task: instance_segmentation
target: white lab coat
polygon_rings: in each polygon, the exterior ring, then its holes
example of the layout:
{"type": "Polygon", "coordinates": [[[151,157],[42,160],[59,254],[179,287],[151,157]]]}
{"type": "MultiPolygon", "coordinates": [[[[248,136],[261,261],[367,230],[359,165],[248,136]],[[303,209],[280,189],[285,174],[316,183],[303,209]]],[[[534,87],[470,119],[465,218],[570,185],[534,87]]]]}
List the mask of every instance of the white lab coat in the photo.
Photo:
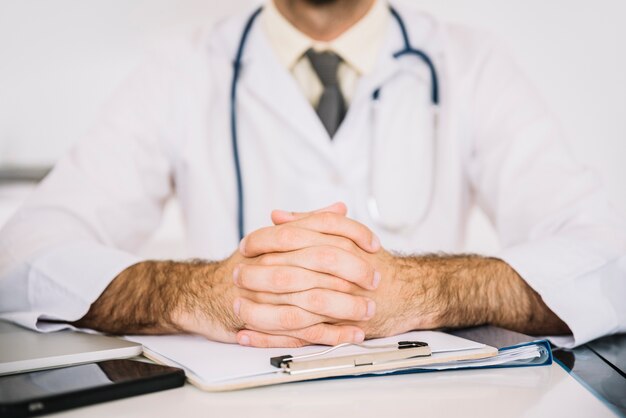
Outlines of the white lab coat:
{"type": "MultiPolygon", "coordinates": [[[[489,38],[457,26],[440,24],[428,16],[399,6],[413,44],[433,57],[441,82],[440,131],[433,149],[427,68],[411,57],[395,61],[390,55],[402,46],[398,25],[392,22],[375,71],[361,79],[344,122],[332,141],[289,73],[277,61],[258,22],[254,25],[245,52],[238,98],[239,144],[244,182],[247,232],[269,224],[269,212],[275,208],[304,211],[341,200],[349,206],[350,216],[374,229],[386,248],[407,253],[462,250],[469,210],[477,203],[494,223],[504,250],[494,255],[508,262],[570,327],[575,336],[557,341],[565,345],[580,344],[601,335],[626,330],[626,225],[610,209],[597,175],[572,159],[549,112],[511,60],[489,38]],[[428,211],[420,225],[393,234],[375,225],[366,207],[371,183],[387,218],[411,217],[428,198],[428,211]],[[382,85],[379,109],[373,114],[371,92],[382,85]],[[375,181],[368,181],[372,148],[376,150],[375,181]]],[[[185,219],[188,247],[192,256],[215,260],[228,256],[237,246],[235,174],[231,149],[229,98],[232,62],[247,13],[200,32],[190,41],[175,43],[148,58],[121,88],[91,132],[60,163],[0,233],[0,316],[41,331],[57,327],[39,319],[77,320],[119,272],[140,260],[135,252],[158,226],[165,202],[173,196],[179,199],[185,219]]]]}

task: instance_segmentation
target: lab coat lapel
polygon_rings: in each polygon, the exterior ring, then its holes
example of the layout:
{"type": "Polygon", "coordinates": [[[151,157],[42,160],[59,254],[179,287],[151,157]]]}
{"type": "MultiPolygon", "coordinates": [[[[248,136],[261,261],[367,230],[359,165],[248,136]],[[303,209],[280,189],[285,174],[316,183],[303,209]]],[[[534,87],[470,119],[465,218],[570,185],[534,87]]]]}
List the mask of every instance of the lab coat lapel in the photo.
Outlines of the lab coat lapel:
{"type": "Polygon", "coordinates": [[[260,22],[256,22],[250,35],[243,62],[240,89],[247,89],[253,96],[264,104],[268,110],[276,114],[284,124],[295,130],[315,148],[327,155],[331,151],[329,137],[314,109],[307,100],[291,74],[278,61],[262,29],[260,22]]]}

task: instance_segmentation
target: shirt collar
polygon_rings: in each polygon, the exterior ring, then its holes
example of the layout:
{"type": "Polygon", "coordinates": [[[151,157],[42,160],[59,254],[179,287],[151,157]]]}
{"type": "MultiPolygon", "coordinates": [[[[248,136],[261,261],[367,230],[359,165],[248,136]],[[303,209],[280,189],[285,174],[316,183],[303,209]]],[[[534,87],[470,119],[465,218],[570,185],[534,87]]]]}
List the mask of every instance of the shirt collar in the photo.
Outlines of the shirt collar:
{"type": "Polygon", "coordinates": [[[306,35],[293,26],[277,9],[273,0],[269,0],[263,12],[263,28],[273,49],[277,55],[279,62],[290,71],[310,47],[319,51],[329,50],[338,54],[346,63],[352,67],[362,76],[372,71],[385,35],[389,17],[386,4],[383,0],[376,0],[371,8],[364,17],[337,38],[329,42],[322,42],[316,41],[306,35]]]}

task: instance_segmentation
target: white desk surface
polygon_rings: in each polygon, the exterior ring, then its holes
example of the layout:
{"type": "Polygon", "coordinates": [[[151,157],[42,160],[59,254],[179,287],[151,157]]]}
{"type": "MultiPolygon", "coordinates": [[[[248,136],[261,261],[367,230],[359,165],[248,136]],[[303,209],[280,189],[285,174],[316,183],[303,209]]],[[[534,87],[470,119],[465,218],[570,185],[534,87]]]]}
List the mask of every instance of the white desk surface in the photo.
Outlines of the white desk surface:
{"type": "Polygon", "coordinates": [[[58,417],[120,418],[125,417],[173,417],[177,418],[200,417],[252,417],[256,418],[301,417],[328,418],[338,416],[347,418],[380,417],[508,417],[604,417],[615,416],[613,412],[558,365],[554,364],[550,367],[438,372],[405,375],[306,382],[224,393],[211,393],[203,392],[188,384],[180,388],[77,409],[52,415],[58,417]]]}

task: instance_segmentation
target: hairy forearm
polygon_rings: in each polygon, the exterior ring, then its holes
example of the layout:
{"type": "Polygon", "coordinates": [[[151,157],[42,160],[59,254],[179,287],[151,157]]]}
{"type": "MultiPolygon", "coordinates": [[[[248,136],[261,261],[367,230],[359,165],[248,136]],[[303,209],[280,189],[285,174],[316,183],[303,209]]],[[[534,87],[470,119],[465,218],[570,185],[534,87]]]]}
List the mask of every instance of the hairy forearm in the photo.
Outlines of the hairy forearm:
{"type": "Polygon", "coordinates": [[[197,261],[187,262],[157,261],[146,261],[131,266],[118,275],[91,306],[87,314],[74,324],[76,325],[114,334],[129,334],[133,333],[150,334],[177,333],[181,331],[176,316],[196,309],[199,303],[206,305],[204,311],[216,316],[220,312],[211,305],[213,300],[198,293],[210,291],[218,264],[197,261]]]}
{"type": "MultiPolygon", "coordinates": [[[[570,332],[568,328],[545,304],[537,293],[529,287],[519,275],[502,260],[471,255],[425,255],[409,257],[393,256],[389,254],[384,264],[393,265],[394,282],[400,286],[394,293],[400,296],[392,301],[393,309],[380,317],[373,329],[368,331],[368,336],[382,336],[405,331],[409,329],[452,328],[485,324],[491,324],[530,334],[561,334],[570,332]]],[[[143,262],[130,267],[116,277],[76,325],[116,334],[156,334],[186,332],[200,334],[214,340],[235,342],[235,333],[245,325],[233,313],[232,305],[237,292],[232,285],[232,269],[235,262],[226,261],[214,263],[199,261],[184,262],[156,261],[143,262]]],[[[383,310],[384,301],[377,301],[383,310]]]]}
{"type": "Polygon", "coordinates": [[[412,299],[420,301],[422,310],[426,309],[435,320],[438,326],[452,328],[488,324],[494,325],[529,334],[563,334],[571,332],[566,324],[549,309],[538,294],[504,261],[494,258],[489,258],[473,255],[427,255],[415,257],[398,257],[398,275],[411,284],[411,288],[418,289],[424,297],[412,299]]]}

